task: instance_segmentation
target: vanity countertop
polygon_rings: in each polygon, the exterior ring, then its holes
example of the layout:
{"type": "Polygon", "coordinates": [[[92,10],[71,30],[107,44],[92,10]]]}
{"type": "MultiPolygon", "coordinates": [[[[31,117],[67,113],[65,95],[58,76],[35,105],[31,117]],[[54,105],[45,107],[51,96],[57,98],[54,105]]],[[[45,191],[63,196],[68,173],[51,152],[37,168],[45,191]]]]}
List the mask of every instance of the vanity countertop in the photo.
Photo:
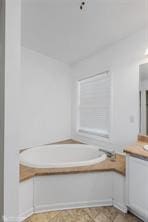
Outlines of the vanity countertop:
{"type": "Polygon", "coordinates": [[[148,160],[148,151],[144,150],[143,147],[144,145],[148,144],[148,142],[138,141],[138,142],[134,144],[127,147],[124,151],[125,152],[128,154],[129,154],[138,158],[143,158],[148,160]]]}

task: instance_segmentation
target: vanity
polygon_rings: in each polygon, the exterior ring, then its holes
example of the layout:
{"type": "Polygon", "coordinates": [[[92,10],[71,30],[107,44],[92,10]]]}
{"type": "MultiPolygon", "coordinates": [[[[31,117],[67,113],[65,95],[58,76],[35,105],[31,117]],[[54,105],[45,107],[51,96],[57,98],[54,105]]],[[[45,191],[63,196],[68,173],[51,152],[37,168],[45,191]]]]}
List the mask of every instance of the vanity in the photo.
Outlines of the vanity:
{"type": "Polygon", "coordinates": [[[140,218],[145,222],[148,222],[148,150],[144,150],[145,145],[148,145],[148,63],[144,63],[139,66],[139,132],[138,141],[136,144],[129,146],[124,150],[126,153],[126,204],[128,208],[128,209],[140,218]]]}
{"type": "Polygon", "coordinates": [[[148,144],[148,142],[138,141],[135,145],[127,147],[125,150],[126,154],[127,154],[126,159],[126,197],[127,205],[128,209],[144,221],[147,222],[148,220],[148,151],[145,151],[143,148],[144,145],[148,144]]]}

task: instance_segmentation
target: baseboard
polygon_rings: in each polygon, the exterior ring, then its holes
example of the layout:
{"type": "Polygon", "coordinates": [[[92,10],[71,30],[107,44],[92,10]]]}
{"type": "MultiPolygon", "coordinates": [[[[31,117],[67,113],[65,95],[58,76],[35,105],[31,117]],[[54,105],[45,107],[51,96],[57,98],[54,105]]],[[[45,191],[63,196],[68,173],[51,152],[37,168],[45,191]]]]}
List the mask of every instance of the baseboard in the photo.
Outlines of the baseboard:
{"type": "Polygon", "coordinates": [[[27,211],[20,215],[19,220],[19,222],[21,222],[25,220],[27,218],[33,215],[34,213],[34,208],[32,208],[28,210],[27,211]]]}
{"type": "MultiPolygon", "coordinates": [[[[64,210],[72,209],[85,208],[99,207],[108,206],[113,206],[118,209],[124,213],[127,213],[127,207],[122,205],[122,204],[116,202],[111,199],[106,199],[108,200],[95,201],[97,200],[91,201],[78,202],[62,203],[53,204],[43,205],[39,205],[34,207],[34,209],[31,209],[22,214],[19,219],[20,219],[19,222],[21,222],[32,215],[33,214],[37,213],[41,213],[53,211],[64,210]]],[[[15,221],[9,220],[3,221],[5,222],[13,222],[15,221]]]]}
{"type": "Polygon", "coordinates": [[[17,222],[20,222],[19,217],[9,217],[3,216],[2,219],[3,222],[15,222],[13,221],[17,222]]]}
{"type": "Polygon", "coordinates": [[[130,212],[139,218],[143,221],[147,222],[148,220],[148,215],[146,215],[145,214],[145,212],[138,211],[140,210],[138,209],[137,211],[137,208],[133,209],[132,210],[129,206],[128,209],[129,213],[130,212]],[[145,217],[143,216],[141,215],[145,215],[146,216],[145,217]]]}
{"type": "Polygon", "coordinates": [[[118,209],[124,213],[128,213],[126,212],[128,211],[126,206],[121,204],[122,203],[120,203],[113,201],[113,206],[118,209]]]}
{"type": "Polygon", "coordinates": [[[1,221],[6,222],[20,222],[24,221],[24,220],[33,214],[33,212],[31,215],[27,214],[29,215],[26,215],[26,217],[18,216],[20,217],[9,217],[3,216],[1,221]]]}
{"type": "Polygon", "coordinates": [[[112,199],[108,199],[108,200],[97,201],[81,202],[64,203],[56,204],[35,206],[34,209],[34,213],[40,213],[50,211],[62,210],[71,209],[92,207],[110,206],[112,206],[112,199]]]}

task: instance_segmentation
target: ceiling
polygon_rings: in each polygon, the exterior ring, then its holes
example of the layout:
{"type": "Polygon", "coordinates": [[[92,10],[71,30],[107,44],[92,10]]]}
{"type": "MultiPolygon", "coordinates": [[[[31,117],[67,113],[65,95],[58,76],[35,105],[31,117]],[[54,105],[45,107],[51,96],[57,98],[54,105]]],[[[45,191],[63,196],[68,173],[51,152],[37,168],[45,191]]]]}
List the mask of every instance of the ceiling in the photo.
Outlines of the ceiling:
{"type": "Polygon", "coordinates": [[[126,37],[132,33],[137,31],[146,25],[148,18],[147,9],[148,11],[147,2],[148,0],[87,0],[86,8],[81,12],[80,7],[81,0],[22,0],[22,44],[23,46],[39,52],[43,54],[62,61],[66,63],[73,63],[78,61],[121,39],[126,37]]]}

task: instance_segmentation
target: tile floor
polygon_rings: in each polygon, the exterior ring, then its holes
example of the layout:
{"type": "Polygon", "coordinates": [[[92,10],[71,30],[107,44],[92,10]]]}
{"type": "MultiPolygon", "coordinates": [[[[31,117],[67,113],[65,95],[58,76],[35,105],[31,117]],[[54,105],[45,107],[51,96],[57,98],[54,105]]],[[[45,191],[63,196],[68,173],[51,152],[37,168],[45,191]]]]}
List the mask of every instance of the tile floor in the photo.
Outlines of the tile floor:
{"type": "Polygon", "coordinates": [[[124,214],[115,208],[113,207],[100,207],[96,208],[92,208],[78,209],[71,210],[57,211],[40,214],[36,214],[24,221],[27,222],[140,222],[142,221],[130,214],[124,214]]]}

